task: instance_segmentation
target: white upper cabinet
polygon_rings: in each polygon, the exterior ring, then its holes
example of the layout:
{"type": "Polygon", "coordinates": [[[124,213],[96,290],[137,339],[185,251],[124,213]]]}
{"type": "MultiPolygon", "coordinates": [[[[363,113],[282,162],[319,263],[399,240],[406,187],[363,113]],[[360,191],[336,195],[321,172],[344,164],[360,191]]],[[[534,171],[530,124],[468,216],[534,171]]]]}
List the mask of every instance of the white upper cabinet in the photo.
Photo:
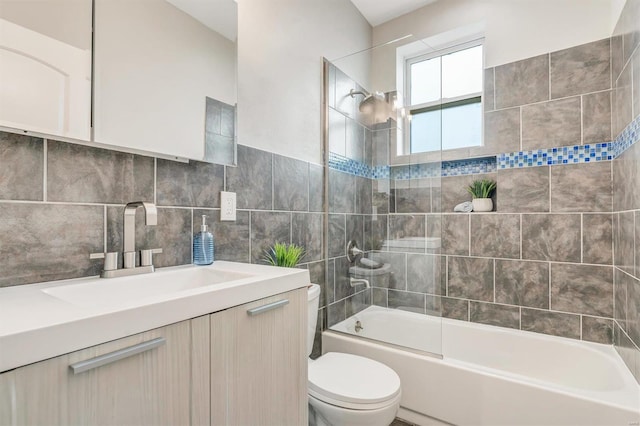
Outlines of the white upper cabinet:
{"type": "Polygon", "coordinates": [[[91,133],[91,19],[92,15],[91,0],[0,0],[0,126],[20,130],[25,130],[69,138],[89,140],[91,133]]]}
{"type": "Polygon", "coordinates": [[[236,56],[237,6],[233,0],[78,0],[0,0],[0,128],[16,132],[29,132],[66,138],[83,143],[171,158],[189,159],[235,165],[236,56]]]}
{"type": "Polygon", "coordinates": [[[234,140],[234,114],[229,114],[232,121],[224,123],[220,108],[207,114],[207,97],[226,105],[233,113],[236,101],[236,54],[235,33],[227,31],[227,38],[215,30],[222,11],[231,8],[229,20],[235,20],[235,3],[231,0],[95,0],[94,53],[94,142],[127,147],[183,158],[214,161],[210,153],[205,152],[205,139],[220,141],[222,136],[234,140]],[[230,131],[222,129],[225,123],[230,131]]]}

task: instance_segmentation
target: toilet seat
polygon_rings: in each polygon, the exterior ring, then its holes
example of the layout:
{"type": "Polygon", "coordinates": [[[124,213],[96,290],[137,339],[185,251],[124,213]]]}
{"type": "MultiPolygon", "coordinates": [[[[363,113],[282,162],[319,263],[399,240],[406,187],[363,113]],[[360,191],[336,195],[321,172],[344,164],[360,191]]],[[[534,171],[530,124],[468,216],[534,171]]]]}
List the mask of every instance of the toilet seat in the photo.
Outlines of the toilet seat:
{"type": "Polygon", "coordinates": [[[308,373],[308,388],[310,396],[326,403],[340,407],[357,410],[372,410],[385,407],[396,402],[400,395],[400,380],[397,374],[392,369],[381,363],[370,359],[350,354],[330,352],[324,355],[309,364],[308,373]]]}

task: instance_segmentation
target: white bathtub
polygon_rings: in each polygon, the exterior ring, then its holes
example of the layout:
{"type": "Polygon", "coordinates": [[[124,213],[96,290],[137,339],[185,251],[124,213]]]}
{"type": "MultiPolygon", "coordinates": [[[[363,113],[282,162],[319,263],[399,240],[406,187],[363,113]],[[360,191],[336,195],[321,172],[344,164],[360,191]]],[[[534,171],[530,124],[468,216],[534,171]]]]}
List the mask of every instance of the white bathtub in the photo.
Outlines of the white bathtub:
{"type": "Polygon", "coordinates": [[[434,419],[457,425],[576,425],[640,426],[640,388],[612,346],[435,317],[372,306],[323,332],[323,352],[345,352],[365,356],[387,364],[399,374],[402,384],[402,405],[404,417],[419,424],[427,424],[434,419]],[[442,352],[442,359],[352,336],[356,321],[360,321],[363,329],[358,335],[430,352],[442,352]]]}

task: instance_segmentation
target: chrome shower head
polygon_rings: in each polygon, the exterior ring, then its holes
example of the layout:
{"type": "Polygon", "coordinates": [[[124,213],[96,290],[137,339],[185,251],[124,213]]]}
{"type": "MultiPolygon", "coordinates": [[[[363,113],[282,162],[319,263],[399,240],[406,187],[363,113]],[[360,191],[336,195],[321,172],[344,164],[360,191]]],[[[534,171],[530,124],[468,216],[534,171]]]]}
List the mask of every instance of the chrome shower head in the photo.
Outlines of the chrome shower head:
{"type": "Polygon", "coordinates": [[[371,108],[375,108],[376,104],[382,103],[387,104],[385,96],[382,92],[378,92],[368,93],[365,91],[351,89],[349,93],[351,97],[355,98],[356,95],[361,95],[365,97],[359,104],[359,110],[362,112],[369,112],[371,108]]]}

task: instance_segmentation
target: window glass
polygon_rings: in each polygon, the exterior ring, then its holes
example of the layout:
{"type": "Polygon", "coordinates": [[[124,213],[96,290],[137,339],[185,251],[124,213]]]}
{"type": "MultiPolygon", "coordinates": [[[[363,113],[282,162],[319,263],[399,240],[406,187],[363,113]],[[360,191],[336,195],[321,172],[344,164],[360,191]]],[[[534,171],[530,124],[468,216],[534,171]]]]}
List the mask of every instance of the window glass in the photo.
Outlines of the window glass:
{"type": "Polygon", "coordinates": [[[482,121],[483,113],[480,93],[483,85],[483,47],[480,45],[467,48],[424,60],[409,59],[407,76],[410,90],[409,123],[410,128],[408,146],[410,153],[416,153],[478,146],[482,146],[482,121]]]}
{"type": "Polygon", "coordinates": [[[442,108],[442,149],[444,150],[476,146],[480,146],[482,140],[481,136],[482,126],[481,120],[482,114],[482,110],[480,101],[474,103],[446,108],[442,108]]]}
{"type": "Polygon", "coordinates": [[[411,91],[410,98],[413,105],[436,101],[441,98],[440,75],[441,68],[440,63],[440,57],[411,64],[411,91]]]}
{"type": "Polygon", "coordinates": [[[440,150],[441,138],[441,111],[439,109],[432,111],[418,113],[411,116],[411,152],[415,153],[432,151],[436,151],[440,150]]]}
{"type": "Polygon", "coordinates": [[[442,98],[452,98],[470,94],[478,93],[482,91],[482,46],[475,47],[442,56],[442,98]]]}

